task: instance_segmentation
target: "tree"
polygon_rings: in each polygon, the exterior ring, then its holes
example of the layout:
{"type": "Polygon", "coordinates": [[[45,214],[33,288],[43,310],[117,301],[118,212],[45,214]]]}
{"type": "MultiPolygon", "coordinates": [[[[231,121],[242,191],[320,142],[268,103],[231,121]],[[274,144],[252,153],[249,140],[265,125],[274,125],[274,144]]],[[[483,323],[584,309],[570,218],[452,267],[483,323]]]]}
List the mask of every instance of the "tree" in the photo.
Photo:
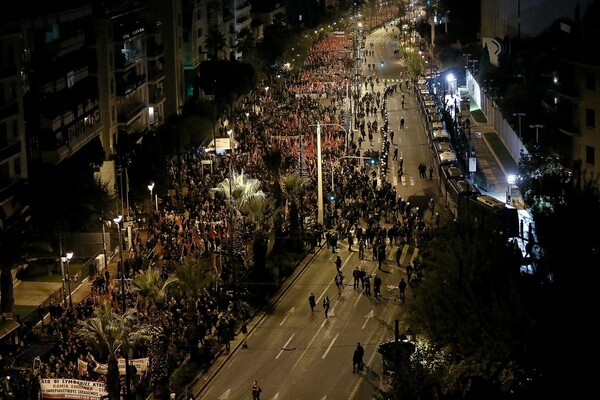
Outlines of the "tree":
{"type": "Polygon", "coordinates": [[[254,267],[262,271],[266,266],[266,258],[268,250],[268,242],[274,225],[275,217],[278,213],[278,210],[274,203],[274,199],[260,198],[250,200],[243,206],[242,211],[245,216],[252,224],[254,228],[253,245],[253,255],[254,267]]]}
{"type": "MultiPolygon", "coordinates": [[[[520,275],[520,252],[516,252],[513,245],[509,246],[504,236],[481,231],[477,228],[458,222],[453,222],[433,232],[422,261],[421,272],[424,278],[412,290],[415,296],[407,312],[407,323],[418,337],[424,336],[422,345],[420,339],[416,349],[421,365],[429,369],[430,376],[436,376],[443,393],[460,393],[468,390],[468,383],[474,378],[489,381],[492,374],[502,365],[505,358],[519,343],[543,310],[544,291],[528,278],[520,275]]],[[[517,374],[520,364],[518,359],[507,367],[513,375],[517,374]]]]}
{"type": "Polygon", "coordinates": [[[177,267],[175,271],[175,276],[177,279],[176,284],[184,297],[188,299],[196,298],[201,295],[203,289],[210,285],[211,281],[208,273],[213,269],[210,257],[197,257],[191,253],[185,260],[183,264],[177,267]]]}
{"type": "Polygon", "coordinates": [[[94,309],[94,317],[80,321],[74,333],[99,352],[100,360],[106,357],[108,367],[106,387],[110,400],[120,400],[120,388],[118,362],[119,355],[126,355],[131,347],[134,347],[149,340],[151,336],[149,327],[144,325],[135,325],[135,318],[134,309],[130,309],[121,315],[114,312],[110,301],[106,300],[94,309]]]}
{"type": "Polygon", "coordinates": [[[232,172],[231,176],[220,182],[216,188],[212,189],[216,192],[224,195],[226,203],[229,205],[229,216],[228,227],[229,245],[227,269],[221,271],[221,275],[230,276],[234,286],[237,286],[237,276],[240,271],[239,264],[243,265],[245,258],[245,245],[243,237],[240,230],[243,221],[241,211],[247,203],[253,200],[263,198],[267,195],[260,188],[261,183],[257,179],[247,178],[242,169],[241,173],[232,172]]]}
{"type": "Polygon", "coordinates": [[[298,233],[301,226],[301,220],[302,216],[300,212],[301,207],[300,202],[302,199],[307,186],[311,180],[297,175],[289,175],[281,178],[281,185],[283,189],[283,193],[286,195],[289,206],[289,217],[290,231],[294,237],[296,233],[298,233]]]}
{"type": "Polygon", "coordinates": [[[226,46],[226,40],[225,36],[221,30],[217,28],[211,29],[206,37],[205,44],[207,48],[208,56],[210,60],[218,60],[220,55],[224,50],[226,46]]]}
{"type": "Polygon", "coordinates": [[[131,282],[131,292],[137,295],[137,299],[139,303],[143,304],[144,308],[144,314],[146,314],[149,306],[155,305],[160,307],[163,305],[169,285],[179,280],[175,277],[170,277],[164,280],[158,270],[154,269],[146,269],[136,276],[131,282]]]}

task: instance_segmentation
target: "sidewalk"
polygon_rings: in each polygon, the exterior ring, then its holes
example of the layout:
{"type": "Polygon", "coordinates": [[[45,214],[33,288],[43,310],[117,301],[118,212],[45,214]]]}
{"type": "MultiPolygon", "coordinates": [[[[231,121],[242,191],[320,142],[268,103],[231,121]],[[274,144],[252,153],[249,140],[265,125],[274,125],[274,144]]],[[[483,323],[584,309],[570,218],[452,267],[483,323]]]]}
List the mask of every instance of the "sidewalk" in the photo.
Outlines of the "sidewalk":
{"type": "Polygon", "coordinates": [[[508,187],[507,177],[510,175],[517,175],[519,170],[518,164],[511,156],[504,144],[495,131],[494,127],[488,123],[485,116],[465,88],[461,88],[461,96],[470,99],[470,113],[469,118],[471,122],[471,140],[478,162],[478,167],[485,176],[489,186],[486,188],[478,187],[484,193],[493,197],[501,201],[506,201],[506,194],[508,187]]]}
{"type": "MultiPolygon", "coordinates": [[[[62,282],[26,281],[18,281],[14,287],[14,294],[15,306],[39,307],[48,303],[49,299],[57,292],[62,288],[62,282]]],[[[75,305],[86,299],[91,293],[91,287],[94,277],[87,277],[76,287],[71,286],[72,294],[72,303],[75,305]]],[[[107,264],[107,268],[113,276],[116,276],[118,267],[119,254],[118,249],[112,253],[114,254],[107,264]]],[[[100,273],[104,273],[105,269],[101,269],[100,273]]],[[[47,314],[45,320],[49,318],[47,314]]]]}

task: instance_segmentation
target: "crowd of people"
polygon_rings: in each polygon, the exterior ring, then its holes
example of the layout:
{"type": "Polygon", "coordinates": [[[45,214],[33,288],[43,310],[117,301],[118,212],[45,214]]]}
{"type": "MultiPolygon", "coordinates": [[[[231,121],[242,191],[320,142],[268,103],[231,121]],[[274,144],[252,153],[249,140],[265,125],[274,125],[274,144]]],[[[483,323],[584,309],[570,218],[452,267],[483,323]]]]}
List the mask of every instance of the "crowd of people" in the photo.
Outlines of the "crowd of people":
{"type": "MultiPolygon", "coordinates": [[[[108,299],[119,313],[124,303],[127,308],[136,308],[139,322],[161,323],[169,337],[171,365],[176,366],[198,343],[191,341],[197,337],[201,345],[209,334],[217,337],[227,349],[241,321],[235,312],[231,293],[215,287],[206,287],[192,299],[171,297],[160,307],[148,307],[137,299],[133,291],[127,289],[124,302],[117,284],[124,278],[129,282],[149,267],[157,269],[165,279],[174,274],[176,266],[181,265],[189,258],[211,255],[213,268],[206,273],[227,274],[225,266],[220,256],[222,247],[231,234],[228,203],[211,190],[228,177],[231,168],[238,173],[243,172],[264,183],[272,178],[264,157],[276,148],[281,154],[281,174],[304,174],[316,185],[317,166],[315,124],[322,122],[322,142],[323,174],[332,175],[331,191],[335,199],[329,202],[327,215],[328,241],[332,235],[352,241],[356,238],[360,246],[374,249],[375,257],[386,259],[387,246],[411,242],[426,227],[420,210],[398,196],[387,176],[389,150],[391,146],[386,106],[388,98],[402,91],[396,84],[370,86],[371,90],[349,94],[353,65],[352,52],[343,51],[353,45],[348,35],[334,34],[320,41],[310,50],[304,67],[298,72],[287,72],[269,91],[257,87],[231,114],[228,126],[240,146],[227,155],[218,155],[200,147],[167,165],[173,186],[180,195],[178,200],[166,198],[149,221],[147,235],[135,230],[124,261],[124,277],[119,272],[115,277],[104,270],[92,283],[92,296],[70,308],[53,305],[52,311],[39,326],[21,325],[20,343],[44,340],[57,342],[56,350],[48,359],[40,360],[31,371],[10,381],[2,378],[3,387],[20,399],[37,398],[39,386],[35,384],[38,378],[73,378],[87,380],[103,380],[106,376],[97,372],[101,357],[75,332],[79,321],[93,316],[95,306],[108,299]],[[373,142],[375,135],[380,135],[382,146],[376,150],[366,148],[365,141],[373,142]],[[82,370],[77,360],[86,360],[88,368],[82,370]],[[375,153],[379,161],[374,164],[368,160],[375,153]],[[208,171],[204,160],[212,160],[208,171]],[[354,138],[354,128],[361,135],[354,138]]],[[[136,376],[132,383],[131,392],[141,399],[151,393],[150,380],[147,371],[136,376]]],[[[316,189],[305,203],[305,215],[316,221],[316,189]]],[[[252,238],[249,226],[244,223],[240,228],[246,239],[252,238]]],[[[147,357],[145,349],[136,349],[134,357],[147,357]]],[[[365,77],[365,89],[372,81],[372,77],[365,77]]],[[[8,359],[0,367],[9,367],[8,359]]]]}

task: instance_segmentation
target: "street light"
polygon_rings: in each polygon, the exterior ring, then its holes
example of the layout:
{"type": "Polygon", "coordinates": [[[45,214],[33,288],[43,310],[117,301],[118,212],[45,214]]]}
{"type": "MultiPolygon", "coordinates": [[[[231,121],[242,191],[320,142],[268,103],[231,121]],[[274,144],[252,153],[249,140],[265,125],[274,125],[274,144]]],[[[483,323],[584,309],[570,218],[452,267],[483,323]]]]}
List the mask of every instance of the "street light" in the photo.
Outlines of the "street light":
{"type": "MultiPolygon", "coordinates": [[[[126,310],[125,287],[125,270],[123,260],[123,246],[121,228],[122,228],[121,223],[123,219],[123,215],[119,215],[112,220],[117,226],[119,242],[119,253],[121,272],[121,303],[122,313],[125,314],[126,310]]],[[[130,400],[130,386],[129,363],[127,351],[124,352],[125,363],[126,385],[126,398],[130,400]]]]}
{"type": "Polygon", "coordinates": [[[454,88],[453,83],[457,81],[456,80],[455,76],[451,73],[446,76],[446,79],[449,85],[449,91],[452,97],[454,97],[454,88]]]}
{"type": "Polygon", "coordinates": [[[526,116],[526,114],[521,112],[516,112],[518,113],[513,113],[513,117],[514,116],[518,117],[518,126],[519,138],[522,142],[521,129],[521,118],[524,116],[526,116]]]}
{"type": "Polygon", "coordinates": [[[152,182],[147,186],[150,193],[150,202],[149,209],[148,207],[149,213],[153,208],[153,189],[155,185],[154,182],[152,182]]]}
{"type": "Polygon", "coordinates": [[[61,255],[61,260],[66,267],[66,272],[63,278],[67,281],[69,298],[69,307],[72,308],[72,301],[71,286],[70,265],[70,260],[71,260],[73,256],[73,252],[68,252],[65,254],[61,255]]]}
{"type": "Polygon", "coordinates": [[[529,128],[535,128],[536,130],[536,146],[539,142],[539,128],[543,128],[545,126],[541,124],[534,124],[529,126],[531,127],[529,128]]]}

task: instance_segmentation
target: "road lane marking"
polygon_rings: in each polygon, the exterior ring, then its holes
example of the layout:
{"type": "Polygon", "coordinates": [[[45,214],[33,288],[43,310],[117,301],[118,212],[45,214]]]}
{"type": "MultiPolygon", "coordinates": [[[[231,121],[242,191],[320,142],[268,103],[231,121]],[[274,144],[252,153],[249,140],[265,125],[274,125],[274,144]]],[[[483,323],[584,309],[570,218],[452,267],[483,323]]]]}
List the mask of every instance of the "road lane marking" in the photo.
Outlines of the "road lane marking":
{"type": "Polygon", "coordinates": [[[366,319],[361,329],[365,329],[366,326],[369,320],[369,319],[374,317],[374,312],[372,309],[365,317],[366,319]]]}
{"type": "Polygon", "coordinates": [[[286,314],[284,318],[280,324],[280,326],[284,324],[284,323],[290,315],[294,314],[295,308],[296,307],[292,307],[286,314]]]}
{"type": "Polygon", "coordinates": [[[331,342],[324,354],[323,353],[322,359],[325,359],[328,353],[331,349],[336,341],[339,335],[339,333],[338,333],[331,342]]]}
{"type": "Polygon", "coordinates": [[[295,335],[295,333],[291,335],[291,336],[285,344],[280,350],[276,357],[274,358],[278,359],[280,356],[285,350],[290,342],[291,342],[295,335]]]}

